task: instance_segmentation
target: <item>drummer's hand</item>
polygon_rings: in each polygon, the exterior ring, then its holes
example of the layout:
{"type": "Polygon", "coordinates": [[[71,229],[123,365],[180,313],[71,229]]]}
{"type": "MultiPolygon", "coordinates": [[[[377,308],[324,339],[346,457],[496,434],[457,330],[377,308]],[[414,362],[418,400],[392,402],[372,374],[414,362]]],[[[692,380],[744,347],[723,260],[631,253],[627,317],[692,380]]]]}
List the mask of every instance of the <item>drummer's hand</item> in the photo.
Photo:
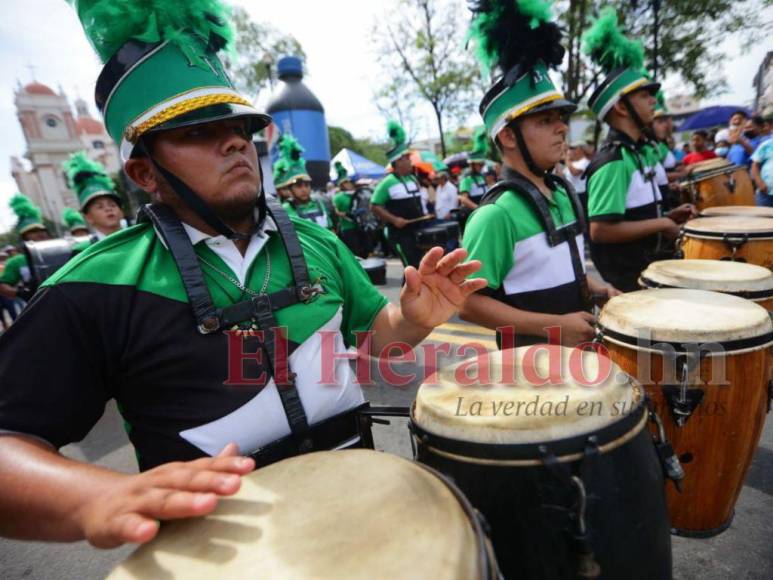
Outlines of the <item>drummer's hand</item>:
{"type": "Polygon", "coordinates": [[[404,270],[405,283],[400,296],[401,310],[404,318],[413,324],[426,328],[433,328],[445,322],[456,313],[468,296],[486,286],[487,282],[482,278],[466,278],[480,269],[481,264],[477,259],[462,264],[467,255],[466,249],[457,249],[444,256],[442,247],[434,247],[426,253],[417,269],[410,266],[404,270]]]}
{"type": "Polygon", "coordinates": [[[595,336],[594,324],[595,320],[594,315],[584,311],[576,312],[557,316],[558,324],[561,328],[561,345],[573,347],[581,343],[591,341],[595,336]]]}
{"type": "Polygon", "coordinates": [[[214,510],[220,496],[229,496],[237,492],[241,484],[241,477],[254,469],[254,460],[238,456],[238,447],[232,443],[224,448],[218,456],[185,462],[168,463],[139,474],[122,476],[117,483],[94,497],[81,508],[77,516],[85,537],[94,546],[100,548],[111,548],[127,543],[145,543],[155,537],[159,528],[159,520],[177,519],[207,515],[214,510]]]}
{"type": "Polygon", "coordinates": [[[677,239],[681,231],[682,226],[669,218],[662,218],[664,222],[664,229],[660,232],[666,239],[673,240],[677,239]]]}
{"type": "Polygon", "coordinates": [[[393,221],[392,224],[395,228],[400,229],[404,228],[408,223],[409,222],[405,219],[400,217],[396,217],[393,221]]]}
{"type": "Polygon", "coordinates": [[[686,203],[688,204],[683,204],[673,209],[666,214],[666,216],[678,224],[682,224],[688,220],[697,217],[698,213],[696,207],[692,204],[686,203]]]}

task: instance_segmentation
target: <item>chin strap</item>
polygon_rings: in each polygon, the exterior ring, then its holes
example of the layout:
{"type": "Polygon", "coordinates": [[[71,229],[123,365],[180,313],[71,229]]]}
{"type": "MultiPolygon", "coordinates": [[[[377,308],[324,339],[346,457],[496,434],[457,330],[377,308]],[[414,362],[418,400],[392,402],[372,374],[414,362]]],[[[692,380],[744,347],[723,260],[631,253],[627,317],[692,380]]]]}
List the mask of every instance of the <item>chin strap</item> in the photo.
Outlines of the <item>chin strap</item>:
{"type": "Polygon", "coordinates": [[[623,104],[639,130],[645,137],[649,138],[650,134],[650,129],[646,126],[628,98],[628,95],[624,95],[620,97],[620,100],[623,104]]]}
{"type": "Polygon", "coordinates": [[[531,172],[536,176],[545,178],[550,172],[537,166],[532,157],[521,131],[520,120],[518,120],[510,125],[515,135],[517,144],[525,163],[531,172]]]}
{"type": "Polygon", "coordinates": [[[234,230],[222,221],[218,215],[208,206],[194,190],[178,177],[159,163],[150,153],[141,140],[137,146],[141,147],[149,159],[180,199],[199,217],[208,225],[220,234],[231,240],[246,240],[251,238],[260,227],[266,215],[266,209],[265,194],[263,190],[263,175],[262,166],[258,163],[261,186],[257,201],[260,216],[249,233],[241,233],[234,230]]]}

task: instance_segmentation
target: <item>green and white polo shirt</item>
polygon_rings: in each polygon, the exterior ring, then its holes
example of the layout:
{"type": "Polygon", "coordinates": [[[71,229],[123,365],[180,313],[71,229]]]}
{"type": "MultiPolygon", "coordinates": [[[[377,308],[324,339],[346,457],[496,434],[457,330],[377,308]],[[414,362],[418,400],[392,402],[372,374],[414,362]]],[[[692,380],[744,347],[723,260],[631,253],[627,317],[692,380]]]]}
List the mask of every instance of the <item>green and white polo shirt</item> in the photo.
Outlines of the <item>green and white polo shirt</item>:
{"type": "Polygon", "coordinates": [[[8,285],[15,286],[23,281],[28,282],[31,278],[31,273],[26,256],[23,254],[17,254],[6,261],[2,274],[0,274],[0,282],[8,285]]]}
{"type": "Polygon", "coordinates": [[[352,211],[353,203],[356,192],[354,191],[349,192],[343,191],[339,191],[333,198],[333,204],[337,211],[346,215],[339,217],[339,231],[343,232],[353,230],[357,228],[357,225],[350,215],[352,211]]]}
{"type": "MultiPolygon", "coordinates": [[[[396,216],[406,219],[415,219],[425,214],[419,183],[413,175],[398,176],[390,172],[377,186],[371,198],[371,204],[384,206],[386,210],[396,216]]],[[[392,229],[387,227],[388,232],[392,229]]]]}
{"type": "MultiPolygon", "coordinates": [[[[551,247],[539,214],[526,194],[510,190],[499,196],[494,203],[486,203],[474,211],[467,222],[462,245],[468,252],[470,260],[481,260],[482,266],[475,276],[487,279],[487,288],[481,291],[516,308],[534,312],[560,314],[583,310],[579,283],[576,279],[569,246],[567,242],[551,247]]],[[[577,220],[569,194],[559,186],[548,201],[549,212],[557,229],[575,224],[577,220]]],[[[544,342],[544,338],[519,334],[516,327],[516,340],[518,345],[544,342]]],[[[584,254],[584,236],[578,233],[575,239],[580,257],[584,254]]],[[[507,325],[509,321],[502,321],[502,326],[507,325]]]]}
{"type": "MultiPolygon", "coordinates": [[[[101,416],[107,399],[116,398],[143,470],[173,460],[188,460],[217,453],[228,441],[235,441],[245,454],[291,433],[275,384],[263,362],[249,359],[229,368],[229,346],[233,333],[199,334],[173,257],[149,225],[143,224],[116,233],[77,256],[49,278],[13,327],[0,338],[0,430],[34,435],[58,447],[81,440],[101,416]]],[[[332,233],[306,221],[293,219],[312,280],[325,290],[309,304],[296,304],[275,312],[278,324],[286,329],[290,368],[297,374],[297,389],[311,425],[361,404],[365,398],[346,360],[322,357],[331,350],[340,353],[356,343],[355,332],[367,331],[387,301],[372,284],[349,250],[332,233]],[[323,364],[333,365],[335,382],[324,383],[323,364]]],[[[269,294],[293,283],[290,265],[280,236],[269,219],[251,241],[241,266],[233,264],[241,256],[230,241],[221,236],[211,238],[188,227],[214,306],[222,307],[250,298],[226,277],[241,279],[254,291],[261,290],[270,261],[269,294]],[[230,255],[222,246],[231,245],[230,255]]],[[[244,346],[238,338],[230,351],[244,346]]]]}
{"type": "Polygon", "coordinates": [[[461,180],[459,187],[459,191],[462,195],[467,194],[471,201],[478,204],[487,191],[485,177],[479,173],[470,173],[461,180]]]}
{"type": "Polygon", "coordinates": [[[318,199],[311,198],[308,202],[302,204],[296,201],[289,201],[281,204],[290,216],[311,221],[324,228],[329,229],[333,229],[333,221],[324,202],[318,199]]]}
{"type": "MultiPolygon", "coordinates": [[[[634,143],[627,135],[612,129],[606,144],[592,161],[587,170],[588,212],[589,221],[636,221],[656,218],[660,216],[662,197],[656,178],[658,162],[654,150],[643,143],[634,143]]],[[[638,276],[652,260],[658,244],[658,235],[652,235],[641,239],[624,243],[600,243],[591,241],[591,253],[594,264],[606,281],[623,291],[638,290],[638,276]]]]}

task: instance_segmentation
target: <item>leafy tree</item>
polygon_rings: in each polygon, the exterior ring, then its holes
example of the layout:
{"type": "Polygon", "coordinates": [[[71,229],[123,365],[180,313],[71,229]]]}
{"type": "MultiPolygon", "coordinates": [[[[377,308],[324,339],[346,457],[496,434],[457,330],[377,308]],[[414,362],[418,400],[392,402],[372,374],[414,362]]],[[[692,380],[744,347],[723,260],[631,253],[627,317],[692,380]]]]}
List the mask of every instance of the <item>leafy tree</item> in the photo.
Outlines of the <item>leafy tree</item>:
{"type": "Polygon", "coordinates": [[[269,24],[254,21],[243,7],[233,7],[232,12],[232,21],[235,33],[234,52],[226,58],[225,65],[230,77],[239,89],[247,95],[255,95],[261,90],[268,87],[272,80],[272,68],[278,58],[287,55],[298,56],[305,59],[305,54],[300,44],[293,36],[284,34],[269,24]]]}
{"type": "Polygon", "coordinates": [[[416,102],[425,101],[434,112],[443,157],[446,153],[444,128],[446,124],[461,120],[469,114],[480,95],[477,89],[478,69],[469,51],[464,49],[464,39],[468,22],[468,13],[460,0],[400,0],[393,4],[397,7],[375,25],[373,36],[376,40],[376,53],[383,72],[384,83],[378,93],[383,111],[403,122],[410,134],[410,123],[406,123],[406,112],[412,113],[416,102]]]}
{"type": "Polygon", "coordinates": [[[332,126],[328,126],[328,132],[332,155],[337,154],[342,148],[347,148],[373,161],[382,165],[386,165],[387,161],[385,151],[387,147],[385,144],[374,142],[369,139],[358,139],[352,136],[350,132],[340,127],[332,126]]]}

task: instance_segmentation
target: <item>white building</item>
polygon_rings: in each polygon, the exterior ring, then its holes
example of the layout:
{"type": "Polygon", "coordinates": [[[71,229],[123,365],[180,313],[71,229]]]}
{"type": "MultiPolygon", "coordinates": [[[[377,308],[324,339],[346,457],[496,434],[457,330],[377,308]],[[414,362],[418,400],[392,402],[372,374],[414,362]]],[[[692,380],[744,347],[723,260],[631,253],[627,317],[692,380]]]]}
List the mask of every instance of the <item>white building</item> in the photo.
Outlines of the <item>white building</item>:
{"type": "Polygon", "coordinates": [[[58,224],[65,207],[79,208],[74,192],[68,189],[64,172],[61,166],[73,152],[85,150],[91,158],[100,161],[111,174],[119,170],[118,152],[102,123],[90,116],[86,102],[77,98],[75,104],[77,116],[74,116],[68,99],[61,89],[58,94],[44,84],[33,82],[23,87],[19,86],[15,91],[14,100],[27,149],[22,158],[15,156],[11,158],[11,172],[17,184],[19,191],[31,198],[42,210],[44,216],[58,224]]]}
{"type": "Polygon", "coordinates": [[[755,89],[755,96],[754,107],[755,111],[765,115],[769,115],[773,114],[773,51],[769,51],[763,60],[753,80],[753,85],[755,89]]]}

